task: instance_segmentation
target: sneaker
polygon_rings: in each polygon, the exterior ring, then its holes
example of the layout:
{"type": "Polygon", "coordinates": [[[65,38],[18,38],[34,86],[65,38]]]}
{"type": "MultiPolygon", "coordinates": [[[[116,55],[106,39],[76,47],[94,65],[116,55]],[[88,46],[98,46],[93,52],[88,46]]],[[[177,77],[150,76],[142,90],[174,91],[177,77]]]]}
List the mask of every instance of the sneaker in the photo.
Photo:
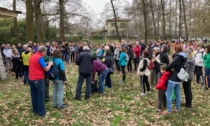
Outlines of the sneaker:
{"type": "Polygon", "coordinates": [[[141,96],[146,96],[146,93],[141,93],[141,96]]]}
{"type": "Polygon", "coordinates": [[[67,108],[68,107],[64,104],[60,107],[56,107],[60,110],[67,108]]]}
{"type": "Polygon", "coordinates": [[[151,91],[148,91],[145,93],[150,94],[151,94],[151,91]]]}
{"type": "Polygon", "coordinates": [[[161,112],[161,110],[160,109],[156,109],[157,112],[161,112]]]}
{"type": "Polygon", "coordinates": [[[82,99],[78,97],[74,97],[74,100],[80,100],[82,99]]]}

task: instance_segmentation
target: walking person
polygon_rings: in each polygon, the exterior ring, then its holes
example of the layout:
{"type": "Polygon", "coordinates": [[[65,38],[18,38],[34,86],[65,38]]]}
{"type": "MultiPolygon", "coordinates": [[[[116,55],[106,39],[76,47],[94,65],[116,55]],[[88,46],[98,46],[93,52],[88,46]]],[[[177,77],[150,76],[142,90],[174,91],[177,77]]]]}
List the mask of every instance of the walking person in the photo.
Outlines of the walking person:
{"type": "Polygon", "coordinates": [[[148,67],[150,63],[149,57],[150,55],[149,51],[144,51],[142,55],[142,59],[143,58],[140,62],[138,68],[137,74],[140,75],[140,83],[142,88],[142,92],[141,95],[144,96],[146,95],[146,89],[147,87],[147,92],[150,93],[150,86],[148,80],[148,76],[150,76],[150,74],[151,74],[149,69],[148,68],[148,67]]]}
{"type": "Polygon", "coordinates": [[[34,113],[39,115],[40,116],[44,117],[46,113],[44,98],[44,71],[48,71],[53,64],[54,63],[50,62],[49,61],[48,66],[44,60],[43,56],[45,56],[47,51],[45,46],[39,46],[38,49],[38,51],[30,57],[29,62],[29,80],[31,95],[33,111],[34,113]]]}
{"type": "Polygon", "coordinates": [[[81,98],[81,94],[82,86],[85,78],[86,81],[86,84],[85,99],[89,99],[90,98],[91,88],[91,75],[93,67],[93,60],[94,60],[92,55],[91,54],[88,46],[83,46],[83,52],[81,52],[78,56],[76,60],[76,63],[79,67],[79,74],[76,90],[75,100],[80,100],[81,98]]]}

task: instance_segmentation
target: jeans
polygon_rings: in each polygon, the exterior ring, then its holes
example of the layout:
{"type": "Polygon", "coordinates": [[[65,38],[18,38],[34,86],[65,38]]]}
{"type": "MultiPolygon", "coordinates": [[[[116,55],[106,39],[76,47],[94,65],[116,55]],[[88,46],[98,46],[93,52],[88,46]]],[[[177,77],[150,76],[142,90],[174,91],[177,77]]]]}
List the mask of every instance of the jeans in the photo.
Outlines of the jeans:
{"type": "Polygon", "coordinates": [[[210,68],[205,68],[205,80],[206,88],[210,88],[210,68]]]}
{"type": "Polygon", "coordinates": [[[120,67],[118,63],[119,61],[120,60],[115,60],[115,64],[116,64],[117,71],[120,71],[120,67]]]}
{"type": "Polygon", "coordinates": [[[137,57],[133,59],[135,60],[134,61],[135,70],[136,72],[140,61],[140,59],[141,58],[137,57]]]}
{"type": "Polygon", "coordinates": [[[108,68],[106,68],[99,76],[99,93],[102,94],[104,93],[104,81],[106,77],[108,72],[108,68]]]}
{"type": "Polygon", "coordinates": [[[64,88],[64,84],[62,80],[53,80],[53,105],[54,107],[58,107],[58,108],[62,106],[63,104],[63,98],[64,88]]]}
{"type": "Polygon", "coordinates": [[[126,78],[125,66],[121,66],[122,73],[123,77],[122,80],[124,82],[126,78]]]}
{"type": "Polygon", "coordinates": [[[65,56],[65,60],[68,64],[69,62],[69,53],[66,53],[65,56]]]}
{"type": "Polygon", "coordinates": [[[112,87],[111,77],[111,73],[109,72],[108,71],[106,78],[106,80],[105,85],[110,88],[112,87]]]}
{"type": "Polygon", "coordinates": [[[176,99],[176,110],[180,110],[180,100],[181,102],[180,93],[180,84],[178,84],[174,83],[169,80],[168,83],[166,92],[167,106],[168,112],[171,112],[172,110],[172,94],[173,88],[175,93],[176,99]]]}
{"type": "Polygon", "coordinates": [[[44,98],[44,90],[45,86],[44,86],[45,84],[44,79],[40,79],[42,80],[30,80],[29,82],[30,86],[31,96],[32,102],[33,112],[39,115],[40,116],[45,116],[46,112],[44,98]]]}
{"type": "Polygon", "coordinates": [[[85,74],[79,73],[78,81],[76,89],[76,98],[80,98],[81,96],[82,84],[83,86],[84,79],[86,79],[86,88],[85,97],[88,98],[90,97],[91,89],[91,74],[85,74]]]}
{"type": "Polygon", "coordinates": [[[185,96],[185,107],[191,107],[192,105],[192,97],[191,84],[191,80],[186,81],[188,82],[183,82],[183,88],[185,96]]]}
{"type": "Polygon", "coordinates": [[[28,82],[29,84],[29,71],[24,71],[24,84],[25,86],[28,82]]]}

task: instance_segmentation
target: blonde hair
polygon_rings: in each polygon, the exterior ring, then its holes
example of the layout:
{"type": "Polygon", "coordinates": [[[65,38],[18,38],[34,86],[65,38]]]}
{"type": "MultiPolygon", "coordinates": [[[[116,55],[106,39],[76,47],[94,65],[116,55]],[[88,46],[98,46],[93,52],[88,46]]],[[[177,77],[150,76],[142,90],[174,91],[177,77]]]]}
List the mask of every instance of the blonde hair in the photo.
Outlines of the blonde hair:
{"type": "Polygon", "coordinates": [[[188,48],[189,49],[185,49],[184,52],[185,53],[187,53],[189,58],[193,57],[192,56],[192,50],[188,48]]]}

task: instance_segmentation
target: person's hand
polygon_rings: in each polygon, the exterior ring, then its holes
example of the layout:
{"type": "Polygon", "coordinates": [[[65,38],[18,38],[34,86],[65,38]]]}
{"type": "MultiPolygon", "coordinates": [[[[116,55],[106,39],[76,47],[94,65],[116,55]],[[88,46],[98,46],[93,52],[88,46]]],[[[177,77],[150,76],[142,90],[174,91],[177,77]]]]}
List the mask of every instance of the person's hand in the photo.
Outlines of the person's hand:
{"type": "Polygon", "coordinates": [[[94,81],[92,81],[92,84],[94,84],[94,81]]]}
{"type": "Polygon", "coordinates": [[[48,62],[48,65],[52,66],[53,64],[53,62],[48,62]]]}

